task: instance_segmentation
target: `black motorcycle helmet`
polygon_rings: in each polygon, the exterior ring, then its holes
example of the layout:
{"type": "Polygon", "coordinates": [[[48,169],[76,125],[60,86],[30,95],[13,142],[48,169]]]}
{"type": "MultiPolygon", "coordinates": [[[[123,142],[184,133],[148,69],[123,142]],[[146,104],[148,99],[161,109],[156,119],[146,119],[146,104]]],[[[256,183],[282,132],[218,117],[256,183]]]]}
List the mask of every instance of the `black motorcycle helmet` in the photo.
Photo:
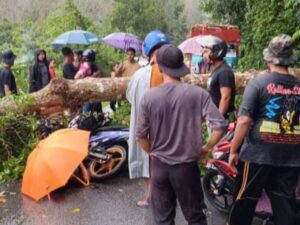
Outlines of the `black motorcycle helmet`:
{"type": "Polygon", "coordinates": [[[204,40],[203,41],[204,44],[200,45],[204,48],[207,48],[211,50],[209,57],[212,61],[218,60],[222,60],[226,55],[227,51],[227,43],[222,39],[218,37],[211,35],[208,36],[204,38],[206,39],[204,40]]]}
{"type": "Polygon", "coordinates": [[[82,56],[84,61],[88,61],[93,62],[95,61],[96,54],[95,51],[94,51],[90,49],[86,49],[83,53],[82,56]]]}

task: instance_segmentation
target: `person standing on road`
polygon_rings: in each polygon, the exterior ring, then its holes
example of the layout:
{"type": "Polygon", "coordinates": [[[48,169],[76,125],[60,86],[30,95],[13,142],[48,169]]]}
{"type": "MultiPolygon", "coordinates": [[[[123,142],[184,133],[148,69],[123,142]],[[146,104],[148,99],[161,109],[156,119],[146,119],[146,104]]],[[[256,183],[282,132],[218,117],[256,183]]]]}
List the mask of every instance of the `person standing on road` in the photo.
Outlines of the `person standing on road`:
{"type": "Polygon", "coordinates": [[[248,225],[252,224],[253,215],[258,200],[264,188],[271,201],[273,213],[273,218],[275,225],[296,225],[295,191],[300,170],[300,80],[289,73],[288,67],[296,62],[297,58],[293,51],[293,44],[290,36],[283,34],[273,38],[270,42],[268,46],[263,52],[264,59],[268,65],[269,71],[264,75],[260,75],[252,79],[248,84],[245,90],[242,103],[239,111],[239,115],[230,153],[229,162],[232,167],[237,167],[238,172],[236,188],[235,199],[229,218],[229,225],[240,225],[242,220],[242,225],[248,225]],[[246,138],[244,144],[242,145],[244,138],[246,138]],[[240,153],[238,152],[241,145],[240,153]]]}
{"type": "Polygon", "coordinates": [[[234,112],[235,108],[234,106],[235,98],[235,79],[234,74],[232,70],[229,66],[224,60],[227,52],[227,43],[223,39],[210,35],[202,40],[204,44],[202,46],[204,49],[203,56],[204,62],[213,67],[211,75],[208,84],[208,90],[215,104],[219,109],[222,115],[227,119],[230,113],[234,112]]]}
{"type": "Polygon", "coordinates": [[[11,68],[14,64],[15,59],[16,57],[12,51],[10,50],[5,50],[2,52],[2,56],[3,66],[0,70],[0,96],[2,97],[11,94],[17,94],[17,88],[14,74],[12,73],[11,68]]]}
{"type": "Polygon", "coordinates": [[[148,178],[150,177],[149,170],[149,156],[141,150],[141,148],[137,145],[136,140],[135,132],[136,128],[136,122],[138,114],[138,109],[140,101],[143,95],[149,90],[161,84],[163,80],[162,75],[159,70],[156,61],[156,54],[158,49],[165,44],[168,44],[170,41],[169,37],[165,34],[158,30],[154,30],[147,34],[143,44],[143,52],[145,56],[149,59],[149,64],[137,70],[132,77],[129,83],[128,88],[126,94],[127,99],[131,105],[130,125],[129,148],[128,160],[129,166],[129,173],[130,179],[141,178],[145,178],[145,198],[137,202],[137,206],[149,206],[149,197],[150,193],[149,186],[149,182],[148,178]]]}
{"type": "Polygon", "coordinates": [[[175,214],[176,210],[176,199],[178,200],[185,218],[189,225],[206,225],[205,204],[201,184],[200,173],[197,161],[206,156],[217,142],[219,141],[227,127],[227,122],[217,109],[208,93],[203,89],[199,87],[181,82],[180,78],[189,73],[189,68],[184,65],[182,51],[171,44],[161,46],[157,53],[157,61],[159,68],[163,75],[163,84],[151,90],[144,95],[140,103],[139,112],[136,127],[136,135],[137,141],[143,150],[151,156],[151,165],[150,169],[151,179],[151,202],[155,221],[157,225],[174,225],[175,214]],[[205,118],[210,122],[213,131],[211,136],[206,145],[202,146],[202,119],[205,118]]]}

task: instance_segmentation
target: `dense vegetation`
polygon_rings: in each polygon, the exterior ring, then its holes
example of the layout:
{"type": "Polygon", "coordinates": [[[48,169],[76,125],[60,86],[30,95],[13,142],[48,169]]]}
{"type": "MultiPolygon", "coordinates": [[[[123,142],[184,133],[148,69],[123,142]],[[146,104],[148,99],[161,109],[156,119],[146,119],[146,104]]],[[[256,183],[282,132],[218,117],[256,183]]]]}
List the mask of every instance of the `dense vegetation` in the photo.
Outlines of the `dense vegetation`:
{"type": "Polygon", "coordinates": [[[267,0],[263,1],[257,0],[241,0],[237,1],[233,0],[229,0],[225,1],[221,0],[206,0],[204,1],[200,0],[202,9],[209,13],[211,13],[214,20],[220,22],[234,24],[239,26],[242,32],[242,36],[241,51],[244,55],[239,62],[239,68],[243,70],[253,68],[260,69],[265,66],[262,56],[262,51],[273,36],[283,33],[293,36],[296,44],[300,41],[300,0],[267,0]]]}

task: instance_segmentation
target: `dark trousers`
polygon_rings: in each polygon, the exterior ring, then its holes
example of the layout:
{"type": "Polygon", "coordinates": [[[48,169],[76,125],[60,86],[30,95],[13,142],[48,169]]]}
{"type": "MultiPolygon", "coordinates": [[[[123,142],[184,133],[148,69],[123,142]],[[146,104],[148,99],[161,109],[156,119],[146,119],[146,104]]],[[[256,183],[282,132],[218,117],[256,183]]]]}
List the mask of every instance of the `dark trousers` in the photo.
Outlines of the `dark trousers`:
{"type": "Polygon", "coordinates": [[[99,103],[87,103],[83,105],[83,110],[82,108],[83,113],[90,113],[88,112],[94,113],[94,112],[98,113],[102,113],[102,106],[101,102],[99,103]]]}
{"type": "Polygon", "coordinates": [[[236,199],[232,207],[229,218],[229,225],[251,225],[257,202],[264,188],[271,201],[274,223],[276,225],[296,225],[296,211],[295,190],[297,183],[300,168],[284,167],[276,167],[268,165],[260,165],[246,162],[244,163],[240,163],[238,167],[238,172],[236,186],[235,199],[236,199]]]}
{"type": "Polygon", "coordinates": [[[159,161],[157,158],[151,157],[151,180],[150,178],[151,185],[151,201],[154,218],[157,225],[175,225],[174,221],[176,212],[176,198],[179,201],[183,214],[189,225],[206,225],[206,217],[203,211],[204,211],[206,207],[204,201],[202,187],[201,188],[200,172],[196,162],[173,165],[168,165],[159,161]]]}

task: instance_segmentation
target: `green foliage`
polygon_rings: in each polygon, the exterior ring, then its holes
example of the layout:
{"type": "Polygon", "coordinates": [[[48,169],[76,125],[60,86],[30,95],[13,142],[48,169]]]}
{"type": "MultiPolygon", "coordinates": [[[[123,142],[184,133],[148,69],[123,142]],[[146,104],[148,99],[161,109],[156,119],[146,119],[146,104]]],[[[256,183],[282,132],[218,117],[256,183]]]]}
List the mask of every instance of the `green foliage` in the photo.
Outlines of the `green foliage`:
{"type": "Polygon", "coordinates": [[[117,125],[121,125],[130,127],[129,126],[130,122],[130,118],[131,106],[129,102],[127,101],[123,101],[119,103],[119,106],[115,112],[114,115],[113,119],[112,124],[117,125]]]}
{"type": "Polygon", "coordinates": [[[5,20],[4,20],[0,22],[0,46],[2,46],[2,48],[10,48],[12,43],[12,34],[13,26],[9,21],[5,20]]]}
{"type": "Polygon", "coordinates": [[[29,77],[29,66],[31,66],[27,63],[23,64],[17,64],[16,66],[12,67],[12,71],[14,74],[16,79],[17,87],[19,92],[24,92],[24,93],[28,92],[29,88],[29,81],[28,83],[29,77]]]}
{"type": "MultiPolygon", "coordinates": [[[[7,111],[4,116],[0,116],[0,183],[6,182],[6,181],[19,179],[22,176],[28,155],[34,149],[40,138],[44,137],[45,132],[44,121],[39,118],[34,114],[26,114],[26,115],[16,112],[7,111]]],[[[7,100],[12,100],[17,104],[19,109],[25,109],[29,104],[33,104],[33,98],[27,94],[21,94],[17,96],[8,96],[0,100],[0,105],[7,100]]],[[[50,118],[50,122],[53,127],[52,131],[66,127],[68,122],[69,118],[64,115],[61,115],[50,118]]]]}
{"type": "Polygon", "coordinates": [[[246,24],[243,28],[243,37],[248,35],[248,41],[243,43],[243,48],[246,54],[246,56],[240,60],[242,69],[248,69],[252,67],[260,69],[265,67],[265,65],[262,54],[263,49],[266,47],[271,38],[279,34],[284,33],[291,35],[296,31],[297,27],[299,27],[299,17],[297,20],[297,13],[299,10],[294,8],[289,5],[285,5],[287,1],[282,0],[280,1],[267,0],[269,1],[262,1],[248,0],[247,3],[248,9],[247,13],[245,17],[246,24]]]}
{"type": "Polygon", "coordinates": [[[31,151],[38,140],[35,136],[34,133],[37,124],[34,115],[28,115],[24,116],[20,114],[12,113],[8,113],[4,116],[0,116],[0,183],[5,182],[3,181],[18,179],[22,175],[28,154],[31,151]]]}
{"type": "Polygon", "coordinates": [[[282,33],[293,35],[294,33],[294,38],[298,40],[299,36],[300,22],[300,2],[297,0],[267,0],[263,1],[257,0],[249,0],[235,1],[231,0],[227,1],[219,0],[206,0],[203,6],[206,11],[211,13],[215,21],[232,23],[239,26],[242,31],[242,41],[240,50],[246,55],[239,61],[239,70],[246,70],[251,68],[260,69],[265,67],[265,63],[263,59],[262,52],[267,45],[271,38],[282,33]],[[236,7],[233,6],[237,3],[236,7]]]}
{"type": "Polygon", "coordinates": [[[183,1],[181,0],[167,0],[169,1],[164,1],[164,7],[165,15],[167,23],[167,29],[166,33],[171,36],[172,42],[173,44],[178,45],[184,40],[186,39],[187,27],[186,21],[186,17],[183,13],[184,7],[183,1]]]}
{"type": "Polygon", "coordinates": [[[93,25],[91,21],[87,18],[83,16],[74,4],[72,0],[65,0],[64,4],[62,4],[60,8],[59,6],[55,11],[51,13],[45,21],[43,21],[42,26],[44,26],[44,31],[45,35],[49,37],[48,43],[52,43],[51,42],[55,37],[64,32],[77,29],[86,30],[92,31],[93,25]]]}
{"type": "Polygon", "coordinates": [[[159,29],[166,30],[166,22],[164,17],[163,6],[163,2],[156,0],[142,0],[138,1],[134,0],[116,0],[114,7],[111,13],[108,18],[113,28],[115,28],[121,31],[126,32],[133,33],[141,37],[145,37],[147,33],[153,29],[159,29]]]}
{"type": "Polygon", "coordinates": [[[220,0],[206,0],[204,1],[200,1],[200,8],[206,12],[211,14],[212,18],[215,22],[219,22],[237,25],[237,26],[241,27],[243,25],[244,21],[244,16],[246,12],[246,0],[237,0],[239,1],[233,0],[222,1],[220,0]]]}
{"type": "Polygon", "coordinates": [[[186,32],[186,19],[183,15],[183,10],[184,6],[182,0],[168,0],[164,1],[156,0],[116,0],[114,7],[112,11],[104,22],[102,26],[106,27],[106,31],[113,32],[121,31],[135,34],[143,39],[146,35],[146,34],[155,29],[159,29],[166,33],[170,35],[174,43],[177,44],[185,38],[186,32]]]}

